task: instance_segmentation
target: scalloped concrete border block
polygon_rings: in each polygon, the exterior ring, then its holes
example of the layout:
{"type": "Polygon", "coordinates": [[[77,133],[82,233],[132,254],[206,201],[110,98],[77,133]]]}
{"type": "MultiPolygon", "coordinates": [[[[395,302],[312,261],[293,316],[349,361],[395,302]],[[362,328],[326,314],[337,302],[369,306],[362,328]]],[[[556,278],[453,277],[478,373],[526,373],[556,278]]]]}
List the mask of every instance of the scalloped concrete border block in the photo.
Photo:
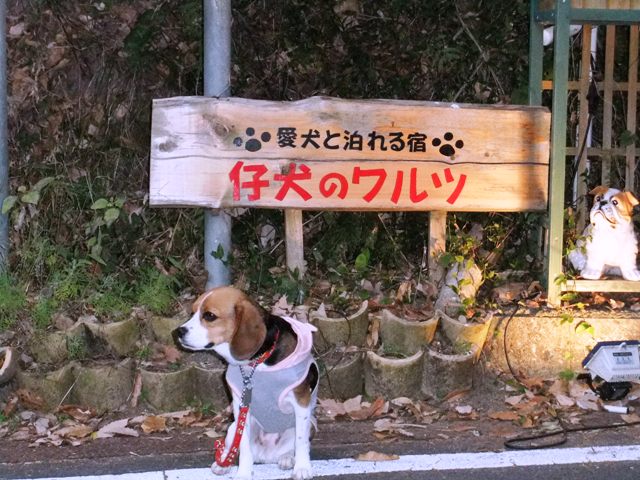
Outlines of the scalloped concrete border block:
{"type": "Polygon", "coordinates": [[[174,317],[152,317],[149,321],[149,326],[156,340],[162,343],[173,344],[172,330],[173,331],[181,325],[187,320],[182,316],[178,316],[174,317]]]}
{"type": "Polygon", "coordinates": [[[439,311],[430,319],[422,321],[409,321],[397,316],[390,311],[385,309],[380,316],[380,334],[385,350],[401,352],[408,354],[413,354],[422,350],[423,346],[430,343],[433,339],[439,322],[439,311]]]}
{"type": "Polygon", "coordinates": [[[18,351],[10,347],[0,347],[0,364],[2,365],[0,368],[0,385],[7,383],[14,377],[18,369],[19,357],[18,351]]]}
{"type": "Polygon", "coordinates": [[[102,324],[87,322],[85,325],[95,337],[103,340],[111,351],[118,356],[123,357],[135,351],[137,342],[140,337],[140,330],[136,320],[131,319],[121,321],[112,323],[102,324]]]}
{"type": "Polygon", "coordinates": [[[29,390],[39,396],[44,400],[46,408],[51,409],[55,409],[65,397],[74,383],[75,377],[75,370],[77,366],[76,362],[72,362],[59,369],[45,373],[24,371],[19,370],[16,377],[17,381],[19,387],[29,390]]]}
{"type": "Polygon", "coordinates": [[[53,365],[61,363],[68,359],[67,338],[66,332],[54,332],[52,333],[35,333],[28,342],[28,350],[36,362],[49,365],[53,365]]]}
{"type": "Polygon", "coordinates": [[[318,328],[318,332],[314,333],[314,345],[318,351],[325,351],[335,346],[344,346],[348,345],[361,346],[365,345],[369,322],[368,302],[364,301],[358,311],[351,316],[334,318],[318,315],[317,312],[310,312],[309,321],[318,328]]]}
{"type": "Polygon", "coordinates": [[[134,362],[130,359],[126,359],[114,366],[109,365],[93,366],[79,366],[77,370],[76,384],[73,391],[73,398],[80,404],[94,407],[99,412],[103,412],[117,409],[125,403],[131,394],[134,380],[134,362]]]}
{"type": "Polygon", "coordinates": [[[441,328],[448,340],[455,345],[461,342],[467,342],[477,347],[475,360],[477,361],[485,344],[490,327],[492,323],[493,314],[489,312],[482,323],[475,322],[463,323],[456,319],[450,317],[443,312],[439,312],[441,320],[441,328]]]}
{"type": "Polygon", "coordinates": [[[321,360],[317,361],[320,367],[319,394],[320,398],[331,398],[339,400],[345,400],[356,396],[362,394],[364,385],[364,355],[359,352],[346,353],[335,362],[329,364],[325,363],[321,360]]]}
{"type": "Polygon", "coordinates": [[[451,393],[466,391],[471,389],[473,385],[473,376],[475,359],[478,347],[473,344],[471,350],[465,354],[446,354],[436,351],[429,347],[425,347],[424,365],[422,377],[420,383],[422,387],[422,391],[425,395],[439,400],[444,398],[451,393]]]}
{"type": "Polygon", "coordinates": [[[366,353],[364,368],[364,389],[366,394],[371,397],[381,396],[386,399],[391,399],[403,396],[411,398],[421,398],[421,384],[423,372],[423,351],[421,350],[407,358],[387,358],[370,351],[366,353]]]}
{"type": "Polygon", "coordinates": [[[194,390],[195,384],[193,381],[191,368],[187,367],[177,371],[169,372],[140,370],[142,381],[142,389],[146,401],[154,408],[161,411],[166,410],[174,410],[183,407],[194,398],[194,390]]]}
{"type": "Polygon", "coordinates": [[[210,404],[215,408],[224,408],[229,405],[231,398],[227,390],[226,383],[224,379],[226,368],[203,368],[194,364],[191,368],[191,377],[194,387],[194,396],[204,405],[210,404]]]}

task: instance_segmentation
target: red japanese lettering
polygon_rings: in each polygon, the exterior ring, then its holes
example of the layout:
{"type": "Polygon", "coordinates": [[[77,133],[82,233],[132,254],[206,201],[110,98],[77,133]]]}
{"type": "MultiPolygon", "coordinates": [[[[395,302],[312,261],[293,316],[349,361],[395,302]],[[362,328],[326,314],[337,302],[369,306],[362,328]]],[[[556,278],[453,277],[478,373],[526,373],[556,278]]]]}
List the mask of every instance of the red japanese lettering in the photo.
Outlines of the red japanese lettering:
{"type": "Polygon", "coordinates": [[[374,185],[371,189],[367,194],[363,196],[363,199],[368,202],[371,202],[379,192],[386,178],[387,174],[384,169],[362,169],[359,167],[355,167],[353,173],[353,180],[352,180],[354,184],[359,184],[361,177],[366,177],[377,176],[378,178],[374,185]]]}
{"type": "Polygon", "coordinates": [[[457,184],[454,190],[447,200],[448,203],[453,205],[458,198],[466,182],[466,180],[467,176],[465,174],[461,174],[457,184]]]}
{"type": "Polygon", "coordinates": [[[396,179],[393,192],[392,191],[391,200],[394,204],[397,204],[399,200],[402,189],[403,177],[403,172],[402,170],[398,170],[396,175],[396,179]]]}
{"type": "Polygon", "coordinates": [[[296,183],[298,181],[311,179],[311,170],[305,165],[300,165],[301,172],[296,173],[297,166],[294,162],[290,164],[289,172],[285,174],[274,174],[274,180],[284,182],[275,197],[277,200],[282,201],[290,189],[294,190],[305,201],[309,200],[311,196],[306,190],[296,183]]]}
{"type": "Polygon", "coordinates": [[[240,200],[240,194],[241,188],[251,189],[253,191],[247,197],[249,201],[259,200],[261,197],[261,189],[269,186],[269,180],[261,180],[261,178],[267,171],[267,167],[262,164],[244,166],[244,162],[238,161],[229,174],[229,177],[233,184],[233,199],[236,201],[240,200]],[[254,172],[251,180],[240,183],[240,171],[249,172],[254,172]]]}
{"type": "Polygon", "coordinates": [[[417,203],[422,201],[428,197],[428,193],[424,190],[418,194],[417,189],[417,168],[412,168],[410,172],[410,199],[413,203],[417,203]]]}
{"type": "Polygon", "coordinates": [[[346,197],[348,190],[348,181],[344,175],[337,173],[329,173],[320,180],[319,189],[322,195],[326,198],[331,196],[339,189],[337,196],[342,199],[346,197]]]}
{"type": "Polygon", "coordinates": [[[440,188],[442,185],[442,183],[437,173],[432,173],[431,176],[433,185],[437,188],[440,188]]]}

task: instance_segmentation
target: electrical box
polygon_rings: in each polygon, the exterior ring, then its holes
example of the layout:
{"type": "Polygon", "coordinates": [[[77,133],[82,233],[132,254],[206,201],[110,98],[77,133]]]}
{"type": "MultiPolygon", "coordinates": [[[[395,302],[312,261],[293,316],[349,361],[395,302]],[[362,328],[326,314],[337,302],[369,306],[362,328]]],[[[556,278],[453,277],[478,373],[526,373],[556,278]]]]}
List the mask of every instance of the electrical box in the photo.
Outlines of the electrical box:
{"type": "Polygon", "coordinates": [[[606,382],[640,382],[640,341],[636,340],[627,340],[625,341],[606,341],[597,343],[591,351],[583,361],[582,365],[590,374],[593,379],[598,377],[606,382]]]}

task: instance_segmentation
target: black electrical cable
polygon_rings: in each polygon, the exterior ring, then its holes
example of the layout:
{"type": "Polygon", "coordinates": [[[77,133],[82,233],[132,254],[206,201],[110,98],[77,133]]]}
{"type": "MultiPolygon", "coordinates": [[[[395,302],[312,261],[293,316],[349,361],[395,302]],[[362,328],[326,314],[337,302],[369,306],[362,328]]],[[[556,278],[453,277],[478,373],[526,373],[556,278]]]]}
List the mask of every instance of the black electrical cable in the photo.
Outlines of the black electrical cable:
{"type": "MultiPolygon", "coordinates": [[[[566,427],[560,415],[556,413],[555,418],[558,422],[559,428],[553,431],[517,437],[503,441],[506,448],[517,450],[524,450],[541,449],[559,446],[565,443],[568,439],[568,434],[576,432],[601,430],[634,426],[640,425],[640,421],[636,421],[627,423],[617,423],[605,425],[601,425],[577,427],[572,428],[566,427]],[[552,442],[540,444],[530,443],[523,445],[521,444],[525,442],[533,442],[533,441],[556,436],[561,436],[558,440],[552,442]]],[[[521,306],[516,299],[514,309],[506,321],[503,334],[503,345],[506,362],[510,372],[514,379],[520,384],[525,386],[522,381],[515,372],[510,362],[507,346],[507,335],[509,324],[521,306]]]]}

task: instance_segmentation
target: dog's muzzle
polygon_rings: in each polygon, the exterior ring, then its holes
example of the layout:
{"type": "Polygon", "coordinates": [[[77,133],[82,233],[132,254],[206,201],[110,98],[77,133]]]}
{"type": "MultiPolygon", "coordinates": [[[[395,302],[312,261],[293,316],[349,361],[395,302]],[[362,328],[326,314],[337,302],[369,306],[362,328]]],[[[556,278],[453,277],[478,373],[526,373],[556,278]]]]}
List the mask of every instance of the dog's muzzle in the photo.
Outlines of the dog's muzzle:
{"type": "Polygon", "coordinates": [[[185,336],[188,331],[187,327],[181,326],[172,331],[172,337],[174,341],[175,344],[182,346],[184,346],[183,339],[184,335],[185,336]]]}

